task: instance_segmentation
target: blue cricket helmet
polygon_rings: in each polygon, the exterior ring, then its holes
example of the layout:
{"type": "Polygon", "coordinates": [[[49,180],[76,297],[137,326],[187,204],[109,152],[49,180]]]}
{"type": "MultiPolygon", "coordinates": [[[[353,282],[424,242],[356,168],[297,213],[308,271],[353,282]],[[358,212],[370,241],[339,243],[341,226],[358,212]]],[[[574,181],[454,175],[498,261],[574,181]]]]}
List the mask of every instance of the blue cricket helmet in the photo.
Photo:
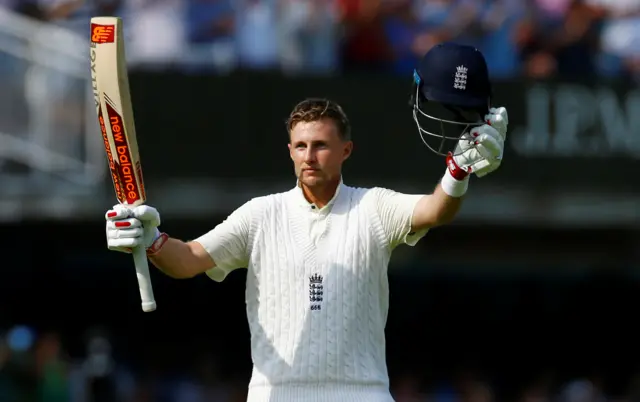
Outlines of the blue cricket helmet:
{"type": "Polygon", "coordinates": [[[447,42],[436,45],[426,53],[414,71],[412,93],[410,103],[420,136],[429,149],[440,155],[446,155],[446,140],[458,141],[465,138],[471,128],[484,124],[484,116],[490,111],[492,90],[485,58],[479,50],[471,46],[447,42]],[[425,139],[424,134],[441,141],[439,145],[431,144],[425,139]]]}

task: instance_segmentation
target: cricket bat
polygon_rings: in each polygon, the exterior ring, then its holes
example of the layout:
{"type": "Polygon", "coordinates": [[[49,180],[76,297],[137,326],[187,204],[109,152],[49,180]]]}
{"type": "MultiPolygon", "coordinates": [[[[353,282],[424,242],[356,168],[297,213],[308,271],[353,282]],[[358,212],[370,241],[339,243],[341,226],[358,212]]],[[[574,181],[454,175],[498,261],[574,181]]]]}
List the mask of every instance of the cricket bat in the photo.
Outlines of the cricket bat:
{"type": "MultiPolygon", "coordinates": [[[[117,17],[92,17],[91,22],[90,56],[93,93],[98,120],[106,153],[109,168],[117,199],[122,204],[132,208],[145,203],[146,197],[142,174],[127,72],[122,20],[117,17]]],[[[146,312],[154,311],[156,307],[150,276],[145,247],[137,247],[132,250],[142,303],[142,309],[146,312]]]]}

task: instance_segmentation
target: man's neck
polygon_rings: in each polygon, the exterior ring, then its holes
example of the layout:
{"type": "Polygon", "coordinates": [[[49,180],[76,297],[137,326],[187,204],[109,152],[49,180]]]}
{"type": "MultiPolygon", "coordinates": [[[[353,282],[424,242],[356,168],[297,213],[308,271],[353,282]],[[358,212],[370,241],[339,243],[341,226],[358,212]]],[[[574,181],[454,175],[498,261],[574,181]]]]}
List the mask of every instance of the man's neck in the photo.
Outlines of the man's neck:
{"type": "Polygon", "coordinates": [[[315,187],[308,187],[301,183],[300,184],[303,194],[307,201],[315,205],[321,209],[329,203],[336,193],[337,189],[340,184],[341,179],[339,178],[335,180],[330,182],[323,186],[315,187]]]}

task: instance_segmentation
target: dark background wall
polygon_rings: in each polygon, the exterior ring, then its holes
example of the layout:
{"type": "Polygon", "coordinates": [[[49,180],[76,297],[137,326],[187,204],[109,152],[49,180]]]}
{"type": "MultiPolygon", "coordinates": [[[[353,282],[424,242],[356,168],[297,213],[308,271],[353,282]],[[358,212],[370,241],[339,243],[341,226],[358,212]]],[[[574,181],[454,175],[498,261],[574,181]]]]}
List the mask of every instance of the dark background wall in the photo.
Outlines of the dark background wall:
{"type": "MultiPolygon", "coordinates": [[[[352,123],[356,150],[344,170],[345,183],[357,186],[382,186],[405,192],[430,192],[444,172],[444,161],[429,152],[419,138],[408,104],[412,69],[425,42],[447,38],[474,44],[486,54],[495,84],[495,104],[508,107],[510,122],[504,161],[499,171],[482,179],[473,178],[463,207],[454,224],[431,231],[415,248],[398,248],[390,268],[391,305],[387,330],[387,355],[394,396],[398,402],[583,401],[640,401],[640,371],[636,324],[640,255],[640,191],[637,176],[640,147],[640,103],[638,49],[622,55],[607,47],[606,30],[620,15],[586,5],[584,1],[556,2],[493,0],[417,2],[432,6],[471,3],[479,14],[472,21],[450,17],[413,28],[418,49],[404,55],[395,35],[403,35],[396,10],[388,10],[373,0],[359,4],[373,13],[358,17],[356,1],[340,0],[338,4],[351,4],[338,27],[344,42],[334,48],[337,62],[321,71],[309,68],[283,73],[281,64],[259,69],[242,60],[232,68],[220,65],[220,43],[234,37],[226,30],[230,1],[143,2],[125,13],[128,27],[145,20],[147,11],[173,4],[188,6],[189,42],[171,49],[175,26],[162,23],[163,31],[131,30],[128,38],[130,81],[148,201],[162,213],[162,230],[187,241],[209,230],[249,198],[291,188],[296,182],[287,153],[285,119],[296,102],[311,96],[331,97],[344,107],[352,123]],[[145,46],[168,45],[167,60],[146,60],[145,46]],[[577,38],[574,23],[587,21],[577,38]],[[456,30],[447,35],[439,28],[456,30]]],[[[69,2],[57,9],[41,9],[34,2],[0,1],[0,216],[0,402],[175,402],[244,401],[251,364],[244,300],[245,271],[239,270],[221,284],[203,277],[179,281],[151,271],[158,311],[142,313],[131,256],[106,250],[103,213],[115,203],[90,92],[87,27],[90,14],[119,14],[122,1],[69,2]],[[23,14],[6,13],[9,5],[23,14]]],[[[326,66],[329,54],[313,60],[326,66]]],[[[301,49],[315,48],[308,40],[301,49]]]]}

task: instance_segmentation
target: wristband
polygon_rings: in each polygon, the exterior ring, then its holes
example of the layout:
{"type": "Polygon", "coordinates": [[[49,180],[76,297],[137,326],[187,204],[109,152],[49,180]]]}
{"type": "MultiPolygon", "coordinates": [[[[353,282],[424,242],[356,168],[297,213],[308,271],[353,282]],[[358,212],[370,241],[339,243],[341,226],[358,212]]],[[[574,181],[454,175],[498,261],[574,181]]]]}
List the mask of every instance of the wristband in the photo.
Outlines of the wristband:
{"type": "Polygon", "coordinates": [[[150,256],[157,254],[161,249],[169,238],[167,234],[163,232],[158,236],[150,246],[146,249],[146,253],[149,257],[150,256]]]}
{"type": "Polygon", "coordinates": [[[444,192],[449,196],[457,198],[462,197],[467,192],[469,179],[469,171],[462,168],[456,163],[451,153],[449,153],[446,160],[447,164],[447,168],[440,184],[444,192]]]}

